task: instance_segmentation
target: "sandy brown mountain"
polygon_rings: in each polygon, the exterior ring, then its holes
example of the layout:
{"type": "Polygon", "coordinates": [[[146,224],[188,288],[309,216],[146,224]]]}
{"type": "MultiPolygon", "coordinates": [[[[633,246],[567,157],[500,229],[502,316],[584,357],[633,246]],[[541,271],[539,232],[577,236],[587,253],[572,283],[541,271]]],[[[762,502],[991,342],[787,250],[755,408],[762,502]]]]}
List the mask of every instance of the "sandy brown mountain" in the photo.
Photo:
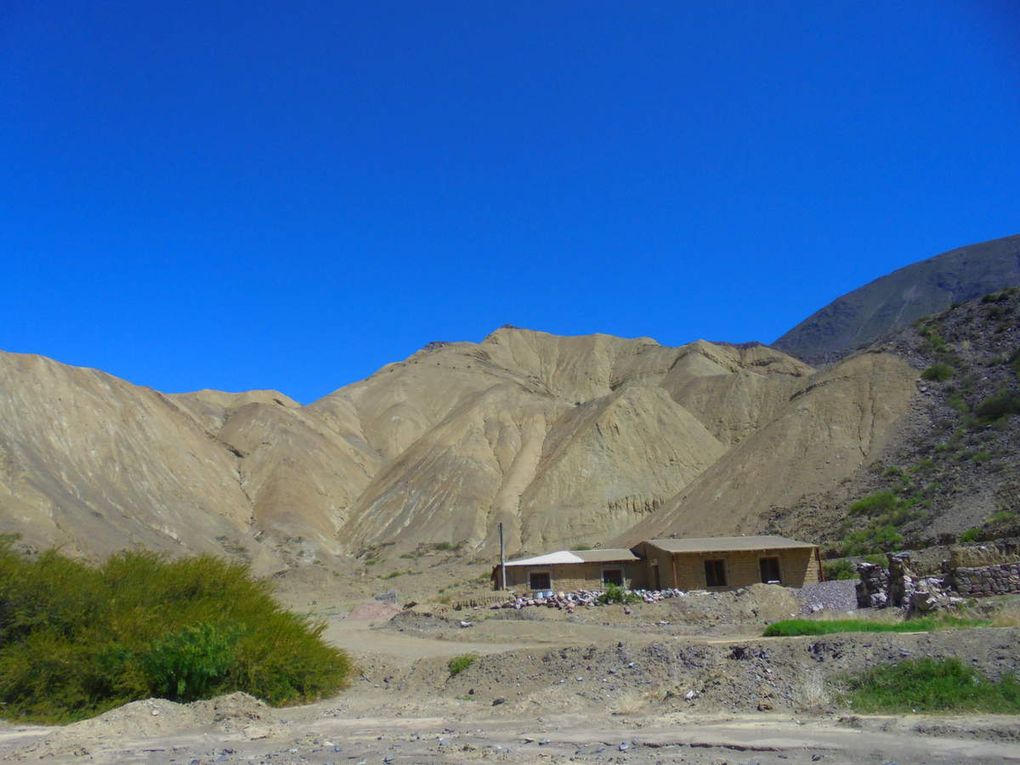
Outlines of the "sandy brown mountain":
{"type": "Polygon", "coordinates": [[[628,340],[606,336],[562,337],[506,327],[478,343],[435,344],[305,408],[274,390],[232,394],[213,391],[167,396],[93,370],[74,368],[36,356],[0,353],[0,525],[36,547],[56,543],[83,554],[99,556],[130,545],[172,551],[227,551],[255,559],[264,569],[347,556],[382,545],[392,555],[425,543],[459,544],[491,553],[497,521],[505,522],[511,551],[608,539],[657,511],[714,463],[782,414],[791,396],[808,384],[813,370],[782,353],[759,346],[741,348],[700,342],[670,349],[648,339],[628,340]]]}

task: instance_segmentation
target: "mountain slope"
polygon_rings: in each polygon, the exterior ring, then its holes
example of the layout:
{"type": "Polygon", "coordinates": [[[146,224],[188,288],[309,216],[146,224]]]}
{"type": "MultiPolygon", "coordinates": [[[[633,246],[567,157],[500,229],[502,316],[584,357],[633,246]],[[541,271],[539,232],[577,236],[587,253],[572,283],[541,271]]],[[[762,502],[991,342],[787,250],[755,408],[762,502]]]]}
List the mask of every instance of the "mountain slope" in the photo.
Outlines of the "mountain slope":
{"type": "Polygon", "coordinates": [[[249,536],[252,508],[238,480],[236,457],[165,396],[95,370],[66,366],[40,356],[0,353],[0,503],[3,531],[20,533],[25,543],[35,546],[63,545],[68,551],[101,556],[131,546],[170,552],[222,552],[228,548],[245,550],[248,557],[256,555],[249,536]]]}
{"type": "Polygon", "coordinates": [[[889,354],[862,354],[816,374],[790,399],[773,420],[724,455],[680,493],[664,504],[663,508],[620,536],[616,544],[630,544],[657,536],[705,536],[759,533],[776,512],[794,505],[806,495],[832,487],[878,455],[897,421],[904,415],[916,390],[917,372],[904,361],[889,354]]]}
{"type": "Polygon", "coordinates": [[[775,341],[772,346],[815,365],[837,360],[924,316],[945,310],[954,304],[974,299],[1003,288],[1020,285],[1020,234],[959,248],[897,270],[839,298],[809,317],[775,341]]]}
{"type": "Polygon", "coordinates": [[[0,353],[0,531],[20,532],[28,545],[62,544],[81,554],[99,557],[132,544],[172,552],[225,551],[263,562],[264,568],[339,561],[377,547],[394,556],[423,544],[464,546],[490,555],[498,521],[505,523],[510,551],[600,541],[641,520],[690,483],[729,449],[770,421],[813,370],[774,349],[697,343],[670,349],[648,339],[629,340],[601,335],[568,338],[504,327],[479,343],[435,344],[305,408],[273,390],[234,394],[212,391],[166,396],[95,371],[72,368],[44,358],[0,353]]]}

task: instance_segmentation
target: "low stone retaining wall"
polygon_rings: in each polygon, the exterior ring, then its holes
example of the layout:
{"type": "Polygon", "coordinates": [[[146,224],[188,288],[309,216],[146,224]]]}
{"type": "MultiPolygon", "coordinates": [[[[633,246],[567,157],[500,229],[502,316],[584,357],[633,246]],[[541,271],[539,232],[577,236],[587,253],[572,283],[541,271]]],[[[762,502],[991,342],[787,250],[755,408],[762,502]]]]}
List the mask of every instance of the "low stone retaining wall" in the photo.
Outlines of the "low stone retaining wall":
{"type": "Polygon", "coordinates": [[[947,562],[944,574],[936,576],[918,576],[913,567],[910,551],[888,554],[888,568],[864,562],[857,564],[859,579],[856,589],[859,606],[876,608],[893,607],[901,608],[908,612],[927,612],[957,605],[966,597],[982,597],[1010,594],[1020,594],[1020,561],[1002,562],[990,565],[968,566],[953,566],[954,561],[969,559],[983,560],[989,557],[1012,555],[1016,552],[1011,546],[999,545],[962,551],[947,562]]]}
{"type": "Polygon", "coordinates": [[[962,596],[975,597],[1020,593],[1020,563],[1005,563],[1001,564],[978,567],[960,567],[951,572],[951,583],[954,589],[962,596]]]}

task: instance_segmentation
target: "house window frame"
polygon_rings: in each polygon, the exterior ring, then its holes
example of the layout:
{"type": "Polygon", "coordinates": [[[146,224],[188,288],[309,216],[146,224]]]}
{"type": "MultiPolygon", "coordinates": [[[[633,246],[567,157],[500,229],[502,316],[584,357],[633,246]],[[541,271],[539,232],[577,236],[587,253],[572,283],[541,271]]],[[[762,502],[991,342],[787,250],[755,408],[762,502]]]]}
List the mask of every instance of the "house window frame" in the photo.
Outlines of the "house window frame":
{"type": "Polygon", "coordinates": [[[759,577],[762,583],[775,583],[782,584],[783,582],[781,556],[777,555],[759,555],[759,577]],[[772,579],[766,580],[763,575],[762,564],[767,560],[774,560],[775,562],[776,571],[778,575],[776,579],[772,579]]]}
{"type": "Polygon", "coordinates": [[[553,588],[552,583],[553,583],[551,571],[547,570],[542,570],[534,571],[528,570],[528,584],[529,590],[533,592],[544,591],[551,591],[553,588]],[[533,587],[532,577],[536,575],[547,577],[548,583],[547,587],[533,587]]]}
{"type": "Polygon", "coordinates": [[[703,558],[706,588],[721,588],[728,587],[728,567],[726,558],[703,558]],[[709,574],[709,568],[710,564],[720,564],[721,575],[721,582],[718,575],[720,572],[717,570],[711,578],[709,574]],[[717,579],[713,584],[712,579],[717,579]]]}
{"type": "Polygon", "coordinates": [[[619,578],[620,582],[618,586],[622,587],[626,587],[626,580],[625,569],[622,565],[616,566],[603,566],[601,573],[601,582],[603,586],[607,586],[606,573],[613,571],[619,572],[619,578]]]}

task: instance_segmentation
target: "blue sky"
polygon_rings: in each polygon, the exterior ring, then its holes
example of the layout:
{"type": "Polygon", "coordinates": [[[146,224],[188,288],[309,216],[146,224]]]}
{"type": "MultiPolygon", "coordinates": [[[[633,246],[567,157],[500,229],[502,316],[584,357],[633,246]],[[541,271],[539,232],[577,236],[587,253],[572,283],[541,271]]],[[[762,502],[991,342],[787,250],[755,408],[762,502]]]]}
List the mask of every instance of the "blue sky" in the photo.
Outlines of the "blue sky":
{"type": "Polygon", "coordinates": [[[5,0],[0,12],[0,348],[96,367],[161,390],[278,388],[302,401],[312,400],[434,340],[477,340],[504,323],[566,334],[601,332],[678,344],[698,339],[770,341],[831,299],[891,270],[956,246],[1020,232],[1020,6],[1010,2],[808,2],[120,3],[5,0]]]}

